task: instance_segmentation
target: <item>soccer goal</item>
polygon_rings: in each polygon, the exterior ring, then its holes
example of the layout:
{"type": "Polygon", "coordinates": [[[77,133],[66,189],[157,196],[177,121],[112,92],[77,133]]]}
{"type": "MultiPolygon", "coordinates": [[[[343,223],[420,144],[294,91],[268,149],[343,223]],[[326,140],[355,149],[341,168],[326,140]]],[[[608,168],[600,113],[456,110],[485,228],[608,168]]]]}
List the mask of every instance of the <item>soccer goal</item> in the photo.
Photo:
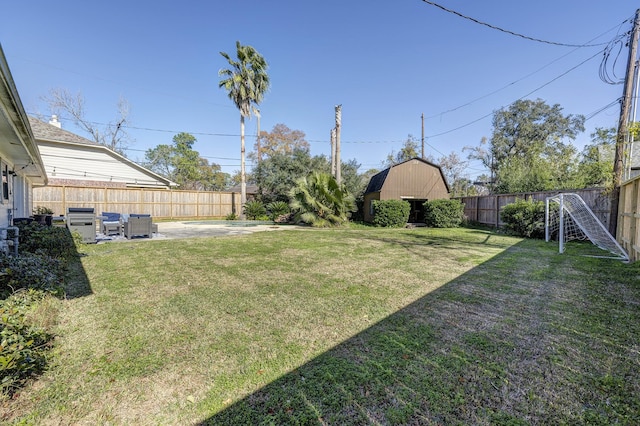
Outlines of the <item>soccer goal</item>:
{"type": "Polygon", "coordinates": [[[557,239],[559,243],[559,252],[564,253],[565,243],[572,240],[588,240],[601,249],[610,252],[614,258],[629,261],[628,255],[579,195],[574,193],[566,193],[546,198],[545,211],[545,238],[547,242],[557,239]]]}

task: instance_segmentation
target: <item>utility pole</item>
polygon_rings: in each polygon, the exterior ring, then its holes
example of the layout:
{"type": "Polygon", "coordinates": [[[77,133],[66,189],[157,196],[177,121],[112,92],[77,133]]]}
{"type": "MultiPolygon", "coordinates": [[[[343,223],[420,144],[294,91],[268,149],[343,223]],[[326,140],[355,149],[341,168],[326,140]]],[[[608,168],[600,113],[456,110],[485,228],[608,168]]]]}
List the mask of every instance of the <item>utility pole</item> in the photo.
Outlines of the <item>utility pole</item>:
{"type": "Polygon", "coordinates": [[[331,141],[331,174],[335,179],[336,177],[336,130],[334,127],[331,131],[330,139],[331,141]]]}
{"type": "Polygon", "coordinates": [[[611,196],[611,205],[609,229],[610,234],[616,236],[617,228],[620,193],[620,189],[624,171],[624,155],[625,143],[629,134],[628,129],[630,108],[633,96],[634,74],[634,70],[637,54],[638,39],[640,32],[640,9],[637,9],[634,20],[633,27],[629,43],[629,53],[624,85],[624,91],[621,104],[621,110],[619,120],[614,162],[614,175],[613,190],[611,196]]]}
{"type": "Polygon", "coordinates": [[[260,163],[261,161],[261,156],[260,135],[260,117],[261,119],[260,110],[256,108],[254,112],[257,118],[257,135],[256,139],[257,157],[257,162],[260,163]]]}
{"type": "Polygon", "coordinates": [[[335,121],[336,125],[335,130],[336,135],[335,139],[336,153],[335,168],[336,166],[336,181],[340,186],[341,182],[341,165],[340,154],[341,146],[340,148],[341,128],[341,105],[335,105],[335,121]]]}
{"type": "Polygon", "coordinates": [[[422,113],[421,116],[421,128],[422,138],[421,136],[422,148],[421,157],[424,161],[425,157],[424,144],[424,113],[422,113]]]}

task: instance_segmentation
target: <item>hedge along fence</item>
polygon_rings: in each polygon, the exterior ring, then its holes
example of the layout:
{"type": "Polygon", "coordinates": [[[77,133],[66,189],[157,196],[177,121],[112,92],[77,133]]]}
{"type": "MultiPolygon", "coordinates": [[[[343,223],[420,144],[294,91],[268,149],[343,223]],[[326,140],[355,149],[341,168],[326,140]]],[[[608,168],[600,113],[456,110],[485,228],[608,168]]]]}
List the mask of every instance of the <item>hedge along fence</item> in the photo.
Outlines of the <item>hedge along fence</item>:
{"type": "Polygon", "coordinates": [[[230,192],[217,192],[140,188],[108,188],[65,186],[50,185],[33,189],[33,206],[45,206],[51,208],[56,216],[66,214],[67,207],[92,207],[97,215],[103,212],[116,212],[124,214],[149,214],[155,218],[175,219],[180,218],[205,218],[218,217],[222,218],[232,213],[241,214],[240,193],[230,192]]]}
{"type": "Polygon", "coordinates": [[[527,199],[531,198],[536,201],[544,201],[548,197],[563,193],[571,192],[580,195],[599,220],[607,227],[609,226],[611,201],[609,195],[605,193],[604,188],[587,188],[589,189],[554,191],[546,191],[512,194],[496,194],[485,196],[462,197],[454,198],[461,201],[464,205],[464,213],[467,219],[470,221],[496,227],[500,227],[504,225],[500,218],[500,211],[505,205],[513,203],[518,199],[527,199]]]}
{"type": "Polygon", "coordinates": [[[617,240],[627,252],[631,262],[640,260],[640,175],[626,182],[621,186],[617,230],[617,240]]]}

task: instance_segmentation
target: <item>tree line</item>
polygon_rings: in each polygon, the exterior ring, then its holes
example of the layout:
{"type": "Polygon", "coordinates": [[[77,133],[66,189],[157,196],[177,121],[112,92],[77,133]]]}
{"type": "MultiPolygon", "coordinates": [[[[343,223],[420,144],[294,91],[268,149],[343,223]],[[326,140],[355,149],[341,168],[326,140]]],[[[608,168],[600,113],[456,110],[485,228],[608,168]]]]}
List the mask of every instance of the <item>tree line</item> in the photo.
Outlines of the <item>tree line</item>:
{"type": "MultiPolygon", "coordinates": [[[[455,152],[435,158],[432,154],[426,160],[441,167],[453,196],[478,195],[489,193],[513,193],[563,189],[577,189],[596,186],[611,187],[613,180],[613,163],[616,129],[599,127],[591,136],[591,141],[580,153],[571,142],[584,130],[585,116],[565,114],[560,104],[550,105],[540,99],[516,101],[508,107],[494,112],[491,138],[483,137],[476,146],[465,146],[466,159],[455,152]],[[488,172],[473,180],[469,164],[478,159],[488,172]]],[[[175,135],[171,144],[162,144],[146,151],[143,166],[178,183],[183,189],[218,191],[241,185],[243,206],[246,200],[246,183],[258,186],[258,199],[263,202],[288,201],[289,192],[299,180],[315,173],[331,174],[330,159],[322,155],[312,155],[303,131],[290,129],[284,124],[276,124],[270,132],[261,131],[249,156],[255,165],[249,173],[245,169],[245,147],[244,118],[258,113],[258,107],[269,87],[266,61],[253,47],[236,42],[236,59],[220,51],[230,67],[219,70],[219,87],[225,90],[240,112],[241,136],[241,169],[234,174],[222,173],[220,165],[210,162],[193,149],[196,139],[192,134],[183,132],[175,135]]],[[[129,106],[123,98],[118,102],[118,117],[101,128],[84,117],[84,100],[81,95],[73,95],[64,90],[55,89],[46,100],[53,113],[65,114],[96,141],[124,155],[127,146],[131,141],[127,134],[129,106]]],[[[357,158],[342,163],[340,170],[344,187],[357,200],[361,200],[368,181],[379,169],[371,169],[361,172],[357,158]]],[[[397,152],[392,150],[381,163],[382,169],[419,156],[417,139],[409,134],[404,144],[397,152]]]]}
{"type": "MultiPolygon", "coordinates": [[[[483,137],[476,146],[465,146],[462,156],[456,151],[436,158],[431,154],[425,159],[440,166],[448,182],[452,196],[480,195],[490,193],[514,193],[561,189],[577,189],[596,186],[611,187],[616,133],[616,128],[598,128],[591,135],[591,140],[580,153],[571,142],[584,130],[584,117],[579,115],[564,115],[560,105],[550,105],[539,99],[517,101],[505,109],[494,112],[491,138],[483,137]],[[479,160],[488,172],[472,180],[469,165],[472,160],[479,160]]],[[[313,172],[330,173],[330,159],[322,155],[312,155],[310,145],[304,132],[279,123],[269,131],[261,131],[247,157],[256,165],[246,175],[246,183],[258,186],[260,199],[266,203],[274,201],[287,201],[287,194],[297,179],[308,176],[313,172]]],[[[241,184],[240,171],[232,174],[222,172],[221,166],[204,158],[193,148],[197,140],[192,134],[184,132],[175,135],[170,144],[161,144],[146,151],[141,165],[177,183],[184,189],[211,191],[222,191],[241,184]]],[[[65,105],[72,111],[73,120],[85,121],[93,140],[124,155],[129,143],[124,128],[109,123],[103,130],[83,118],[84,99],[79,95],[72,95],[63,90],[54,90],[50,98],[57,109],[51,110],[63,114],[65,105]]],[[[341,169],[344,184],[357,200],[361,199],[370,177],[385,168],[419,156],[418,140],[410,134],[398,151],[393,150],[380,162],[380,167],[360,171],[361,165],[355,158],[343,163],[341,169]]],[[[128,123],[127,109],[119,108],[117,123],[128,123]]],[[[129,105],[122,98],[118,105],[129,105]]]]}

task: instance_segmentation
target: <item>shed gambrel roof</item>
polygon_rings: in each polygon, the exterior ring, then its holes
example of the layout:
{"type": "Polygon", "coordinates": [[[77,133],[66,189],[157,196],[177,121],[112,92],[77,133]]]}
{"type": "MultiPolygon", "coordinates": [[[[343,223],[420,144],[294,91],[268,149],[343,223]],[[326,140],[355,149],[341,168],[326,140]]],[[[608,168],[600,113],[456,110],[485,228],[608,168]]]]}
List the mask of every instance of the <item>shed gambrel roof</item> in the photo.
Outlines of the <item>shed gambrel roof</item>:
{"type": "Polygon", "coordinates": [[[381,191],[382,187],[391,168],[388,168],[372,176],[366,189],[364,194],[381,191]]]}
{"type": "Polygon", "coordinates": [[[49,178],[83,181],[91,181],[116,182],[131,187],[149,187],[168,188],[178,186],[175,182],[155,173],[102,145],[33,117],[29,117],[30,125],[39,148],[46,171],[49,178]]]}
{"type": "Polygon", "coordinates": [[[429,161],[416,157],[415,157],[400,163],[396,164],[372,176],[366,189],[364,194],[368,194],[374,192],[380,192],[391,169],[407,162],[417,160],[424,163],[437,168],[441,176],[447,190],[450,191],[449,186],[440,166],[433,163],[429,161]]]}

